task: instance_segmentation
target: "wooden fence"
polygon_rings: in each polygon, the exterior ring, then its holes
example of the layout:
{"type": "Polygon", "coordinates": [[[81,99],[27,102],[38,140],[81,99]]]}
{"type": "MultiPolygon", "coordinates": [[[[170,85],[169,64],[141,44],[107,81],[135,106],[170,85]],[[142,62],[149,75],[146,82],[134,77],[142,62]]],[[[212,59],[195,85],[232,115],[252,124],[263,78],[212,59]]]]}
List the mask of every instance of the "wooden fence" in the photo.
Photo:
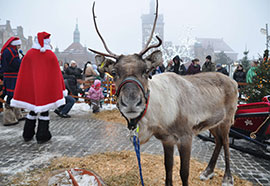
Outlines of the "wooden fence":
{"type": "MultiPolygon", "coordinates": [[[[108,74],[107,73],[106,79],[102,81],[102,86],[104,89],[105,96],[104,99],[104,103],[111,104],[116,104],[116,95],[115,97],[116,89],[115,84],[114,84],[112,76],[111,76],[108,74]]],[[[94,81],[95,80],[89,80],[87,81],[80,81],[80,82],[83,86],[83,91],[85,91],[90,88],[94,81]]],[[[90,101],[89,98],[81,96],[78,96],[72,95],[72,97],[85,100],[83,101],[87,103],[91,102],[90,101]]],[[[246,86],[248,84],[243,82],[238,82],[238,85],[242,86],[246,86]]],[[[5,103],[5,99],[4,101],[1,97],[0,99],[0,102],[5,103]]],[[[3,93],[3,90],[0,91],[0,97],[3,93]]],[[[244,101],[246,100],[242,100],[244,99],[239,98],[239,101],[244,101]]],[[[3,85],[3,81],[0,81],[0,85],[3,85]]],[[[0,112],[2,112],[4,110],[0,108],[0,112]]]]}

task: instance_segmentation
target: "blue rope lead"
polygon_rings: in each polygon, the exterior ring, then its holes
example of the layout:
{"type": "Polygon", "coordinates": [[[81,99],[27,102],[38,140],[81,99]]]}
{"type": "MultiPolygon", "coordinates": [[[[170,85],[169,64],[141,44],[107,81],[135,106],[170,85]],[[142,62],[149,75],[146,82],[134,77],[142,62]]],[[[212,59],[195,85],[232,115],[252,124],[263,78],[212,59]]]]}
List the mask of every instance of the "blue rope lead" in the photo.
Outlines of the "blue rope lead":
{"type": "Polygon", "coordinates": [[[135,134],[133,137],[133,143],[137,158],[139,169],[141,182],[142,186],[144,186],[143,178],[142,173],[141,165],[140,154],[140,143],[139,139],[135,134]]]}

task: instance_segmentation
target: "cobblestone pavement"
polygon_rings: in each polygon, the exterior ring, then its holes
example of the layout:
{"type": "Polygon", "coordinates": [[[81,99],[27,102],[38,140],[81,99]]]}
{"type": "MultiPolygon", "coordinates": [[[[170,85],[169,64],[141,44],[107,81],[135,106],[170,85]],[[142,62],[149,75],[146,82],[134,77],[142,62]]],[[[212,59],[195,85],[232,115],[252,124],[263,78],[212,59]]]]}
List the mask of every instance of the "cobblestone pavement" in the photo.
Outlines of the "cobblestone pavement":
{"type": "MultiPolygon", "coordinates": [[[[25,143],[21,136],[24,122],[20,122],[18,125],[6,127],[0,124],[0,185],[7,185],[11,176],[18,172],[26,171],[30,169],[42,167],[48,162],[50,158],[60,156],[83,156],[95,153],[99,153],[109,151],[122,151],[124,150],[133,151],[133,147],[127,136],[128,132],[125,126],[118,124],[114,124],[96,120],[90,118],[90,113],[87,115],[72,115],[72,118],[63,119],[58,117],[53,113],[51,113],[51,122],[50,127],[53,137],[51,141],[45,144],[38,145],[35,140],[25,143]]],[[[257,158],[253,156],[231,149],[231,164],[232,172],[244,179],[251,181],[256,185],[270,186],[270,162],[266,160],[257,158]]],[[[214,144],[210,142],[205,142],[194,136],[192,151],[192,157],[203,162],[208,162],[214,149],[214,144]]],[[[153,137],[147,144],[141,146],[141,151],[147,153],[162,154],[163,152],[161,143],[153,137]]],[[[222,152],[218,160],[218,168],[224,169],[224,157],[222,152]]],[[[2,121],[2,114],[0,114],[0,121],[2,121]]]]}

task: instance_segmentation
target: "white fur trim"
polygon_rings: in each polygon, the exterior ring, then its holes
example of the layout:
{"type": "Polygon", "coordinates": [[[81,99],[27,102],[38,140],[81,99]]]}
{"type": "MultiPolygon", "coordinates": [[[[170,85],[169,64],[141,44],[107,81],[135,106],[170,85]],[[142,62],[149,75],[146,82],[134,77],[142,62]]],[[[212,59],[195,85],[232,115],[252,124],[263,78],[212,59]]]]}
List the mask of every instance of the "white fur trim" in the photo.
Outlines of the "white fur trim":
{"type": "Polygon", "coordinates": [[[50,117],[48,116],[39,116],[38,119],[43,120],[48,120],[46,121],[50,120],[50,117]]]}
{"type": "Polygon", "coordinates": [[[33,44],[32,48],[40,50],[41,52],[45,49],[44,53],[46,50],[52,50],[50,44],[50,39],[44,39],[44,45],[42,48],[38,41],[36,37],[34,40],[34,44],[33,44]]]}
{"type": "Polygon", "coordinates": [[[45,52],[46,50],[43,46],[40,50],[41,52],[45,52]]]}
{"type": "Polygon", "coordinates": [[[45,105],[39,106],[34,105],[26,102],[13,99],[11,101],[10,105],[14,107],[20,108],[24,108],[28,110],[33,111],[36,113],[39,113],[44,112],[49,110],[53,110],[59,107],[60,106],[65,104],[65,98],[63,98],[56,101],[56,102],[45,105]]]}
{"type": "Polygon", "coordinates": [[[22,43],[21,40],[15,40],[10,43],[10,44],[14,46],[19,45],[23,44],[22,43]]]}
{"type": "Polygon", "coordinates": [[[63,96],[65,97],[68,96],[68,92],[66,88],[63,92],[63,96]]]}
{"type": "Polygon", "coordinates": [[[27,119],[32,120],[36,120],[37,116],[30,115],[30,113],[28,113],[26,117],[27,119]]]}

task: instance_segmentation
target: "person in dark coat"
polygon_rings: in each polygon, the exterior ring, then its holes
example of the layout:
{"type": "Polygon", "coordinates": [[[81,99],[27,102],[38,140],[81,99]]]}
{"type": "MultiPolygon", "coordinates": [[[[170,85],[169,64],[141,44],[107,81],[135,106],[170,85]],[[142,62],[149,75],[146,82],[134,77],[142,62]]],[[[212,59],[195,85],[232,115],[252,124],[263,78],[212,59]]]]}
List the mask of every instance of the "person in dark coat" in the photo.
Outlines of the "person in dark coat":
{"type": "Polygon", "coordinates": [[[209,54],[207,57],[206,55],[206,60],[202,67],[202,72],[215,72],[216,70],[216,66],[214,62],[212,62],[212,58],[209,54]]]}
{"type": "Polygon", "coordinates": [[[240,63],[235,70],[233,75],[233,79],[237,82],[246,82],[246,74],[245,70],[244,70],[242,65],[240,63]]]}
{"type": "Polygon", "coordinates": [[[216,72],[220,72],[224,74],[225,75],[229,76],[229,74],[225,68],[224,67],[223,68],[221,64],[217,64],[216,69],[217,69],[216,72]]]}
{"type": "Polygon", "coordinates": [[[64,65],[63,70],[64,74],[69,67],[69,63],[65,62],[64,65]]]}
{"type": "Polygon", "coordinates": [[[73,59],[70,64],[70,65],[65,72],[67,75],[73,75],[77,78],[75,79],[82,79],[82,73],[83,71],[81,69],[77,67],[77,64],[73,59]]]}
{"type": "Polygon", "coordinates": [[[201,72],[200,62],[199,59],[195,58],[197,59],[193,59],[192,62],[188,68],[187,73],[187,75],[195,74],[201,72]]]}
{"type": "Polygon", "coordinates": [[[68,84],[68,81],[64,80],[66,89],[67,89],[68,93],[69,94],[65,96],[65,103],[66,101],[65,105],[63,105],[54,110],[55,113],[59,116],[63,118],[69,118],[72,117],[68,114],[70,110],[71,110],[73,106],[76,101],[77,100],[70,95],[71,93],[70,88],[68,84]]]}
{"type": "Polygon", "coordinates": [[[174,72],[177,74],[181,75],[185,75],[186,73],[186,68],[183,63],[182,65],[181,62],[183,62],[177,54],[173,59],[172,62],[169,62],[167,68],[166,66],[167,71],[174,72]]]}
{"type": "Polygon", "coordinates": [[[21,109],[15,108],[10,106],[10,102],[13,97],[17,79],[17,77],[21,63],[21,60],[19,56],[18,50],[21,46],[21,40],[17,37],[11,37],[4,45],[1,50],[1,69],[3,73],[3,95],[7,96],[4,113],[3,118],[3,125],[6,126],[17,124],[19,120],[23,119],[24,117],[21,112],[21,109]]]}
{"type": "Polygon", "coordinates": [[[79,90],[77,81],[75,76],[73,75],[71,75],[63,74],[64,81],[66,86],[67,90],[69,90],[70,94],[75,95],[73,96],[78,96],[79,90]]]}
{"type": "MultiPolygon", "coordinates": [[[[1,66],[1,62],[0,64],[0,94],[2,91],[2,94],[0,96],[1,99],[3,100],[5,96],[3,93],[3,72],[1,66]]],[[[3,104],[4,103],[0,102],[0,112],[3,112],[3,104]]]]}
{"type": "MultiPolygon", "coordinates": [[[[233,75],[233,79],[237,82],[241,82],[245,83],[246,81],[246,74],[245,70],[244,70],[242,65],[240,63],[235,70],[233,75]]],[[[241,98],[241,90],[243,87],[243,85],[238,85],[239,93],[239,98],[241,98]]]]}

